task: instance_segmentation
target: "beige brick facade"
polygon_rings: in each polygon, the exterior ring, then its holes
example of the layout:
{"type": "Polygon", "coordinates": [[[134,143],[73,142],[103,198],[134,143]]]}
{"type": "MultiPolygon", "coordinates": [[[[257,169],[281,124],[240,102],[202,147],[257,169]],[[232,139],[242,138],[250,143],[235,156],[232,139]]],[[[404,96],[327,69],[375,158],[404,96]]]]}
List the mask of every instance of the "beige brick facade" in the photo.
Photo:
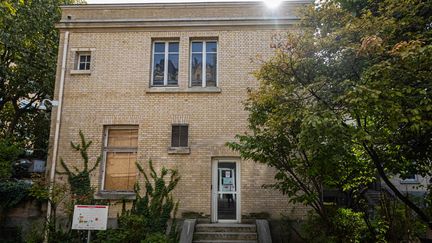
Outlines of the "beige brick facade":
{"type": "MultiPolygon", "coordinates": [[[[158,170],[163,166],[177,169],[182,178],[173,196],[180,201],[179,212],[191,211],[211,215],[211,203],[212,160],[229,158],[239,162],[241,170],[241,215],[265,212],[276,218],[283,212],[297,217],[304,215],[304,209],[289,205],[287,197],[260,186],[273,182],[274,170],[263,165],[239,159],[239,155],[226,147],[225,142],[234,140],[236,134],[244,133],[247,129],[247,114],[242,105],[247,96],[247,88],[257,88],[258,83],[251,73],[260,66],[255,60],[257,55],[265,57],[272,55],[270,44],[274,33],[289,31],[294,20],[293,9],[303,4],[301,1],[283,5],[278,11],[266,10],[261,3],[187,4],[153,4],[64,7],[62,21],[57,25],[61,32],[56,93],[57,100],[61,71],[61,62],[65,33],[69,31],[69,37],[58,157],[63,159],[69,164],[79,164],[80,156],[70,148],[70,141],[78,141],[78,133],[81,129],[86,137],[93,142],[89,152],[92,161],[102,153],[104,127],[108,125],[139,125],[137,160],[147,166],[146,162],[151,159],[158,170]],[[218,89],[193,89],[189,87],[190,41],[199,39],[218,40],[218,89]],[[165,39],[179,40],[179,58],[178,88],[151,88],[152,41],[165,39]],[[189,123],[189,142],[190,154],[168,154],[171,141],[171,125],[177,123],[189,123]],[[80,50],[90,50],[92,59],[90,74],[73,74],[75,53],[80,50]]],[[[100,190],[102,168],[92,174],[92,184],[100,190]]],[[[109,215],[114,218],[117,212],[114,206],[109,215]]],[[[53,118],[51,133],[53,138],[55,122],[53,118]]],[[[57,175],[57,180],[66,179],[57,175]]]]}

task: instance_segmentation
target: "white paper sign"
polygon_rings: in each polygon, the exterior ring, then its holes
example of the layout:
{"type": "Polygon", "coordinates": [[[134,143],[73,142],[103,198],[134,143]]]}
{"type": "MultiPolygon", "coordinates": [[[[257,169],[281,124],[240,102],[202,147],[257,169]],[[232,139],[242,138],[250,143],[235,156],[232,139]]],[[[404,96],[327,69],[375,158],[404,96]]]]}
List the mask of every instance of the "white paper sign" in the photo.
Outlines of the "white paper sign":
{"type": "Polygon", "coordinates": [[[107,226],[108,210],[108,206],[100,205],[75,205],[74,210],[72,226],[72,229],[83,230],[106,230],[107,226]]]}
{"type": "Polygon", "coordinates": [[[226,178],[230,178],[231,176],[231,175],[230,171],[226,170],[228,171],[225,171],[225,176],[226,178]]]}

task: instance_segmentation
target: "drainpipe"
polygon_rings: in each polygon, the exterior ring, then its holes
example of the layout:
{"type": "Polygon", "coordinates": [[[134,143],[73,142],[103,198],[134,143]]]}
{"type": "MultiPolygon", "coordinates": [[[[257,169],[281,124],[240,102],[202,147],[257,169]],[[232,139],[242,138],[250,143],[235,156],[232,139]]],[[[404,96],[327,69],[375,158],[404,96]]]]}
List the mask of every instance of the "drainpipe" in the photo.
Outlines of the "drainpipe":
{"type": "MultiPolygon", "coordinates": [[[[50,222],[52,207],[52,203],[51,205],[53,187],[55,183],[55,175],[59,143],[60,127],[63,101],[64,87],[65,76],[66,68],[66,64],[68,48],[69,36],[69,31],[65,31],[64,43],[62,55],[61,72],[59,88],[58,104],[56,116],[55,129],[53,151],[51,165],[50,169],[49,186],[49,198],[47,206],[47,214],[46,216],[47,222],[50,222]]],[[[45,239],[46,241],[48,240],[46,236],[45,239]]],[[[48,231],[46,231],[46,235],[47,236],[48,231]]]]}

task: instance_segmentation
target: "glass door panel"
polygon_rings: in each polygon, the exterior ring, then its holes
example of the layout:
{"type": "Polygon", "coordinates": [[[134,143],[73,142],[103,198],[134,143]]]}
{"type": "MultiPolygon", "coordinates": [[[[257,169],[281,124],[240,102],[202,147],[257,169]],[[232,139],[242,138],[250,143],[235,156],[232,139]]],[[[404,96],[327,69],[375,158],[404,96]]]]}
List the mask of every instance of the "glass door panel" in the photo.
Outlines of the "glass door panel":
{"type": "Polygon", "coordinates": [[[218,220],[236,220],[237,210],[237,192],[236,163],[232,162],[219,162],[217,168],[217,180],[218,184],[217,189],[217,216],[218,220]]]}

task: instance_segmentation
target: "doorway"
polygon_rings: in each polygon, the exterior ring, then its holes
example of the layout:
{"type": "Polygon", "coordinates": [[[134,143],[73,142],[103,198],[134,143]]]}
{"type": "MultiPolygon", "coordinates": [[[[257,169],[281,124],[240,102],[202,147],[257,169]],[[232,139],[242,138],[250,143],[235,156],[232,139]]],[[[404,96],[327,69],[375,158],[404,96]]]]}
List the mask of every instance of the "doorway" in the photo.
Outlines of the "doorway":
{"type": "Polygon", "coordinates": [[[238,161],[222,160],[214,160],[212,166],[212,222],[230,222],[235,223],[240,222],[240,170],[238,161]]]}

